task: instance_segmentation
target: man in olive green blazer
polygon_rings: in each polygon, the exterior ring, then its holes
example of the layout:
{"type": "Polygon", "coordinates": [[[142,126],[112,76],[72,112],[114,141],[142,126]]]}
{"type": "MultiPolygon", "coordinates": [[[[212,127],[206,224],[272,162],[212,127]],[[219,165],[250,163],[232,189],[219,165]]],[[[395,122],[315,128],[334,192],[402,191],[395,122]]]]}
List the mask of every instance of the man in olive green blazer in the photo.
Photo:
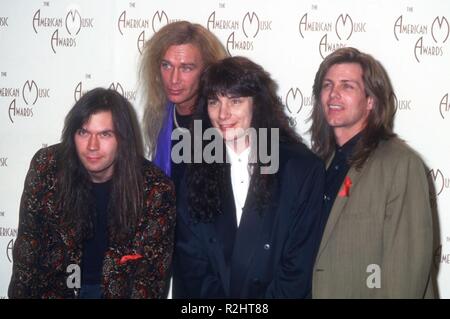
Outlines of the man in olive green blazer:
{"type": "Polygon", "coordinates": [[[324,232],[316,259],[313,275],[313,298],[415,298],[434,297],[430,275],[432,260],[432,218],[427,181],[424,164],[416,153],[393,133],[392,126],[395,109],[394,93],[386,72],[379,62],[369,55],[352,48],[344,48],[335,51],[322,62],[316,75],[313,90],[315,101],[312,117],[313,123],[311,129],[313,151],[328,163],[324,205],[328,219],[324,221],[324,232]]]}

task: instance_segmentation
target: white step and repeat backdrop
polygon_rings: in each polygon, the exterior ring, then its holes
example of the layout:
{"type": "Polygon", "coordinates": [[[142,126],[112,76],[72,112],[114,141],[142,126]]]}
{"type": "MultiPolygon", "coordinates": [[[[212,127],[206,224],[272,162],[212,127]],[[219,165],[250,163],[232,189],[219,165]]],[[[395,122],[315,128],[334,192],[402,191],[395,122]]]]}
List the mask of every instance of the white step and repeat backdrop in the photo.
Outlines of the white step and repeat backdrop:
{"type": "Polygon", "coordinates": [[[184,1],[172,0],[0,0],[0,298],[6,298],[12,263],[11,249],[17,234],[18,210],[24,179],[31,157],[39,148],[58,142],[66,113],[83,92],[98,86],[113,87],[129,99],[141,116],[142,106],[137,78],[137,67],[144,41],[165,24],[178,20],[188,20],[202,24],[218,36],[231,54],[247,56],[264,66],[279,83],[279,94],[285,103],[287,112],[306,141],[310,139],[305,133],[311,124],[305,121],[311,110],[311,91],[314,75],[322,59],[336,48],[354,46],[373,55],[383,63],[390,75],[397,94],[398,104],[395,127],[397,133],[420,152],[429,169],[430,179],[434,182],[437,214],[437,232],[434,265],[438,272],[439,291],[442,298],[450,298],[450,36],[450,0],[412,0],[402,1],[380,0],[317,0],[309,1],[287,0],[223,0],[219,1],[203,0],[184,1]]]}

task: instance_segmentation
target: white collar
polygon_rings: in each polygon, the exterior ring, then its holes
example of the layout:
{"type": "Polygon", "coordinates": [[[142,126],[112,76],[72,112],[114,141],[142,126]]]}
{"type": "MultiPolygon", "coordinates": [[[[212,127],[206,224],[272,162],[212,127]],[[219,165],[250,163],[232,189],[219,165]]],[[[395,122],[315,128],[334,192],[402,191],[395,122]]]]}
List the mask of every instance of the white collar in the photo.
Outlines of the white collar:
{"type": "Polygon", "coordinates": [[[239,154],[238,154],[229,146],[225,143],[228,158],[230,159],[230,163],[233,165],[234,163],[241,162],[248,164],[249,160],[250,152],[251,148],[250,146],[248,147],[243,151],[239,154]]]}

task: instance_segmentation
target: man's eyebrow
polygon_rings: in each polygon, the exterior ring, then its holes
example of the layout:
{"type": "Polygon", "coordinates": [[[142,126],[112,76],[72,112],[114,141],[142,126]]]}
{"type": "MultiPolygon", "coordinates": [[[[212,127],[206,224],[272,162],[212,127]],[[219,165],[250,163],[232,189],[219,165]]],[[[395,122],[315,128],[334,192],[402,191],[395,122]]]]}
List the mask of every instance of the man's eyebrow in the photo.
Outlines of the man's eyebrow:
{"type": "Polygon", "coordinates": [[[361,88],[365,87],[364,86],[364,84],[357,80],[349,79],[343,79],[345,80],[341,80],[341,82],[346,83],[352,83],[356,85],[361,88]]]}
{"type": "Polygon", "coordinates": [[[352,82],[359,83],[358,80],[348,79],[344,79],[340,81],[343,82],[352,82]]]}
{"type": "Polygon", "coordinates": [[[237,94],[228,94],[226,97],[230,99],[241,98],[245,96],[238,94],[237,94]]]}
{"type": "MultiPolygon", "coordinates": [[[[180,64],[182,66],[197,66],[197,63],[193,62],[185,62],[180,64]]],[[[172,65],[172,64],[169,60],[163,59],[162,58],[161,63],[164,63],[162,62],[170,64],[172,65]]]]}
{"type": "MultiPolygon", "coordinates": [[[[100,133],[113,133],[115,132],[114,129],[104,129],[106,130],[102,130],[97,133],[97,134],[100,133]]],[[[78,130],[78,131],[82,130],[88,132],[88,133],[92,133],[93,132],[84,127],[80,127],[78,130]]]]}
{"type": "MultiPolygon", "coordinates": [[[[358,84],[361,83],[357,80],[349,79],[342,79],[337,82],[350,82],[358,84]]],[[[325,82],[334,82],[334,81],[328,78],[326,78],[322,81],[325,82]]]]}
{"type": "Polygon", "coordinates": [[[196,66],[198,65],[194,62],[190,63],[189,62],[187,63],[181,63],[181,66],[196,66]]]}

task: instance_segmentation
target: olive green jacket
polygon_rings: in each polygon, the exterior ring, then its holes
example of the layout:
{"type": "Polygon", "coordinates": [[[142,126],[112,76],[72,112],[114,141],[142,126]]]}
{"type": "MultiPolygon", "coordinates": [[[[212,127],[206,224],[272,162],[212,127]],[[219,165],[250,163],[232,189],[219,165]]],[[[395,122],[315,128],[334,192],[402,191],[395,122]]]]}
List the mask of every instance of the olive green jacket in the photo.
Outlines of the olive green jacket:
{"type": "Polygon", "coordinates": [[[351,183],[350,187],[343,185],[335,201],[326,224],[315,264],[313,275],[313,298],[414,298],[433,297],[432,285],[430,279],[433,246],[432,218],[429,195],[429,189],[424,164],[411,148],[397,138],[393,138],[388,141],[382,141],[373,152],[359,171],[351,167],[347,175],[351,183]]]}

